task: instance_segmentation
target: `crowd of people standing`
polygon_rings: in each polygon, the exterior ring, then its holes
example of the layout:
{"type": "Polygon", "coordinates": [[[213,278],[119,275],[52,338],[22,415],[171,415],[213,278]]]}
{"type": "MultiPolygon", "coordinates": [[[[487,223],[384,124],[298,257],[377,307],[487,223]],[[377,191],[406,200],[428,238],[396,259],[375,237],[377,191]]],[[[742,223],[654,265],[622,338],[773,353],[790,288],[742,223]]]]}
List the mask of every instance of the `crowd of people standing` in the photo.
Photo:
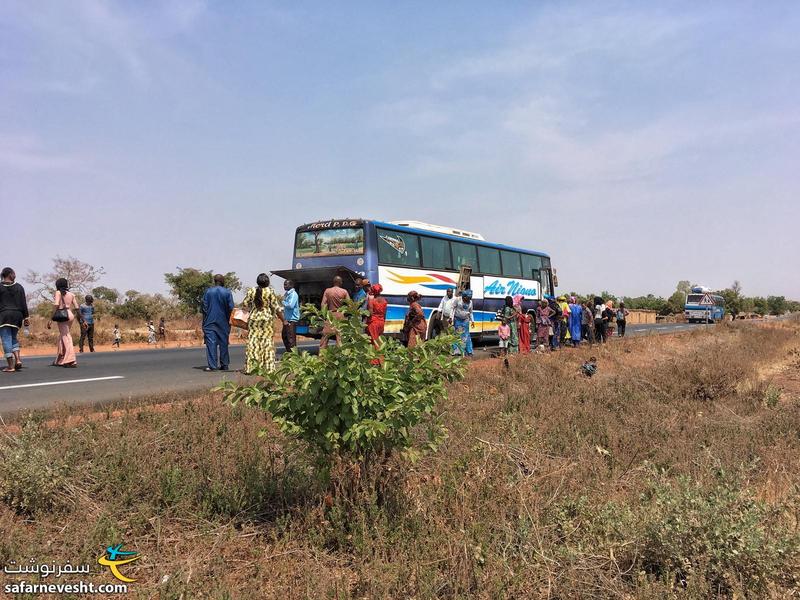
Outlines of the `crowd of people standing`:
{"type": "MultiPolygon", "coordinates": [[[[579,302],[576,297],[548,296],[527,307],[521,294],[505,297],[504,305],[497,314],[499,343],[501,355],[558,349],[563,346],[577,346],[582,343],[604,343],[616,328],[620,338],[625,335],[628,312],[623,302],[615,309],[613,303],[598,296],[591,301],[579,302]]],[[[271,288],[268,274],[262,272],[256,279],[256,285],[248,289],[241,305],[246,314],[243,326],[248,329],[245,373],[261,373],[275,370],[275,323],[280,320],[283,345],[288,352],[296,347],[297,324],[300,320],[300,300],[292,280],[285,280],[282,298],[271,288]]],[[[54,322],[58,328],[57,355],[52,365],[73,368],[78,365],[71,330],[76,320],[80,326],[79,352],[95,352],[94,337],[95,313],[93,296],[87,295],[80,306],[65,277],[55,282],[52,317],[47,326],[49,330],[54,322]]],[[[206,371],[229,370],[230,361],[228,345],[235,302],[231,290],[226,287],[224,275],[214,275],[212,286],[205,291],[202,301],[202,328],[207,357],[206,371]]],[[[16,281],[15,271],[7,266],[2,272],[0,291],[0,337],[7,364],[3,372],[14,372],[22,369],[18,332],[30,323],[25,291],[16,281]]],[[[451,328],[457,337],[451,352],[468,357],[474,355],[470,330],[475,322],[472,290],[457,291],[451,288],[446,291],[434,313],[432,335],[436,336],[451,328]]],[[[354,299],[366,313],[363,329],[377,349],[385,329],[388,305],[381,285],[360,277],[355,282],[354,299]]],[[[413,290],[407,294],[408,306],[401,331],[401,341],[411,349],[427,339],[428,325],[419,292],[413,290]]],[[[342,318],[342,306],[351,298],[339,275],[322,294],[321,305],[336,318],[342,318]]],[[[166,339],[166,324],[162,316],[157,329],[152,320],[148,321],[148,343],[166,339]]],[[[333,338],[340,342],[336,325],[327,321],[322,330],[320,349],[325,350],[333,338]]],[[[120,325],[114,324],[114,347],[119,348],[121,341],[120,325]]]]}

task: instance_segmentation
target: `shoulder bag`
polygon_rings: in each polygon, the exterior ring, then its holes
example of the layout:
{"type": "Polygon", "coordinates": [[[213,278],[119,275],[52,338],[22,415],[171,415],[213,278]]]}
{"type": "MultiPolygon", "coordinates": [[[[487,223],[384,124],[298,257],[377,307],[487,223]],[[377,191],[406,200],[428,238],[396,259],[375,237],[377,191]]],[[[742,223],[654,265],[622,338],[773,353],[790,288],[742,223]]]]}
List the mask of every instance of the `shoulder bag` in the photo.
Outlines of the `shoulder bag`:
{"type": "Polygon", "coordinates": [[[64,295],[59,292],[60,296],[60,303],[58,307],[54,310],[51,320],[55,322],[66,322],[70,320],[70,316],[69,311],[65,305],[64,300],[64,295]]]}

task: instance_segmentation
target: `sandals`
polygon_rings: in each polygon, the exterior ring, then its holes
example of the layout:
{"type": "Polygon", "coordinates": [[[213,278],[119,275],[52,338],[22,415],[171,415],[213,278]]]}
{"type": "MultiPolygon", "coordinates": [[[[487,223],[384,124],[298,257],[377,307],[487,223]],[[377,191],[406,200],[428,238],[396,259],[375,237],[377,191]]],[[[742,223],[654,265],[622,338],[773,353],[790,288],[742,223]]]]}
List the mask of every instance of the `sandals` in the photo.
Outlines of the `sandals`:
{"type": "Polygon", "coordinates": [[[65,368],[77,368],[78,366],[76,362],[72,362],[72,363],[61,365],[65,368]]]}
{"type": "Polygon", "coordinates": [[[22,362],[18,362],[17,364],[16,362],[14,369],[15,371],[19,371],[23,369],[23,364],[22,362]]]}
{"type": "Polygon", "coordinates": [[[7,368],[2,369],[2,372],[5,373],[13,373],[17,371],[15,370],[17,369],[5,367],[7,368]]]}

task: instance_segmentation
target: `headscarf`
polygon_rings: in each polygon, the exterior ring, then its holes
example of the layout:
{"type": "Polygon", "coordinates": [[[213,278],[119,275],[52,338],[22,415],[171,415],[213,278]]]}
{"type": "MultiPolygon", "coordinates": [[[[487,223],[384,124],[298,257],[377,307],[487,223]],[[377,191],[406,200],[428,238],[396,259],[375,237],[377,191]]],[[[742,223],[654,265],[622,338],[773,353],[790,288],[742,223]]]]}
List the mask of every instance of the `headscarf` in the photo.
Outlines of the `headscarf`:
{"type": "Polygon", "coordinates": [[[513,296],[513,305],[516,307],[521,307],[522,301],[524,297],[522,294],[517,294],[513,296]]]}
{"type": "Polygon", "coordinates": [[[562,295],[560,296],[559,296],[557,300],[560,302],[565,302],[566,300],[566,296],[562,295]]]}
{"type": "Polygon", "coordinates": [[[570,298],[570,302],[573,304],[577,303],[577,298],[575,296],[571,296],[570,298]]]}
{"type": "Polygon", "coordinates": [[[464,298],[468,300],[468,301],[472,299],[473,293],[472,289],[467,289],[462,292],[462,298],[464,298]]]}
{"type": "Polygon", "coordinates": [[[383,286],[380,284],[375,284],[370,287],[370,292],[373,296],[381,294],[383,291],[383,286]]]}
{"type": "Polygon", "coordinates": [[[413,290],[408,293],[407,298],[408,302],[416,302],[420,297],[419,293],[417,291],[413,290]]]}

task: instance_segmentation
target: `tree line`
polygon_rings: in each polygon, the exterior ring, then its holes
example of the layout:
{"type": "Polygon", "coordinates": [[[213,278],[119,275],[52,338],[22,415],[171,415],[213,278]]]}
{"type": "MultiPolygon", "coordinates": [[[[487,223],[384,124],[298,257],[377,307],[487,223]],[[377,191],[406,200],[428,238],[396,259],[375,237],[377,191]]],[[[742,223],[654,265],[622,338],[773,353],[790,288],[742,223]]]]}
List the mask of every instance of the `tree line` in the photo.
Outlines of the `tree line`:
{"type": "MultiPolygon", "coordinates": [[[[178,268],[176,272],[164,274],[165,280],[170,289],[170,295],[144,293],[132,288],[124,292],[97,284],[106,273],[103,267],[96,267],[71,256],[64,258],[58,256],[52,260],[53,264],[52,270],[46,274],[29,270],[25,279],[32,287],[28,294],[29,302],[38,306],[41,315],[50,316],[54,280],[64,276],[81,301],[88,293],[94,297],[97,316],[110,315],[122,320],[152,319],[162,317],[169,319],[200,314],[203,293],[213,282],[213,271],[194,268],[178,268]]],[[[780,315],[789,312],[800,312],[800,302],[773,295],[748,297],[742,293],[742,286],[739,281],[735,281],[727,288],[713,292],[724,297],[726,311],[735,317],[741,314],[752,313],[760,315],[780,315]]],[[[632,297],[628,296],[619,297],[605,290],[599,294],[605,300],[623,301],[628,309],[655,310],[659,315],[683,314],[686,296],[694,286],[687,280],[678,281],[675,292],[668,298],[652,295],[632,297]]],[[[227,287],[235,291],[242,290],[242,283],[235,272],[225,273],[227,287]]],[[[595,294],[573,294],[584,299],[593,299],[595,294]]]]}
{"type": "MultiPolygon", "coordinates": [[[[735,318],[740,315],[750,313],[762,316],[771,315],[780,315],[790,312],[800,312],[800,302],[787,299],[783,296],[770,295],[765,297],[759,296],[750,297],[743,294],[741,284],[737,279],[727,288],[711,292],[724,298],[725,310],[735,318]]],[[[683,280],[677,283],[675,292],[667,298],[650,294],[643,296],[632,297],[628,296],[619,297],[604,290],[600,295],[605,299],[620,300],[624,302],[627,309],[652,310],[663,316],[683,313],[686,297],[694,286],[687,280],[683,280]]]]}
{"type": "MultiPolygon", "coordinates": [[[[34,311],[43,316],[51,316],[55,279],[65,277],[69,282],[71,291],[83,302],[87,295],[92,295],[97,317],[108,315],[121,320],[148,320],[162,317],[169,319],[192,316],[200,313],[203,295],[206,289],[213,284],[214,271],[195,268],[178,268],[176,272],[164,274],[165,280],[170,289],[170,295],[144,293],[134,289],[124,291],[97,284],[106,273],[103,267],[96,267],[71,256],[64,258],[57,256],[52,261],[52,269],[47,274],[29,270],[24,280],[29,284],[28,301],[36,307],[34,311]]],[[[241,281],[235,272],[225,273],[227,287],[236,292],[242,288],[241,281]]]]}

